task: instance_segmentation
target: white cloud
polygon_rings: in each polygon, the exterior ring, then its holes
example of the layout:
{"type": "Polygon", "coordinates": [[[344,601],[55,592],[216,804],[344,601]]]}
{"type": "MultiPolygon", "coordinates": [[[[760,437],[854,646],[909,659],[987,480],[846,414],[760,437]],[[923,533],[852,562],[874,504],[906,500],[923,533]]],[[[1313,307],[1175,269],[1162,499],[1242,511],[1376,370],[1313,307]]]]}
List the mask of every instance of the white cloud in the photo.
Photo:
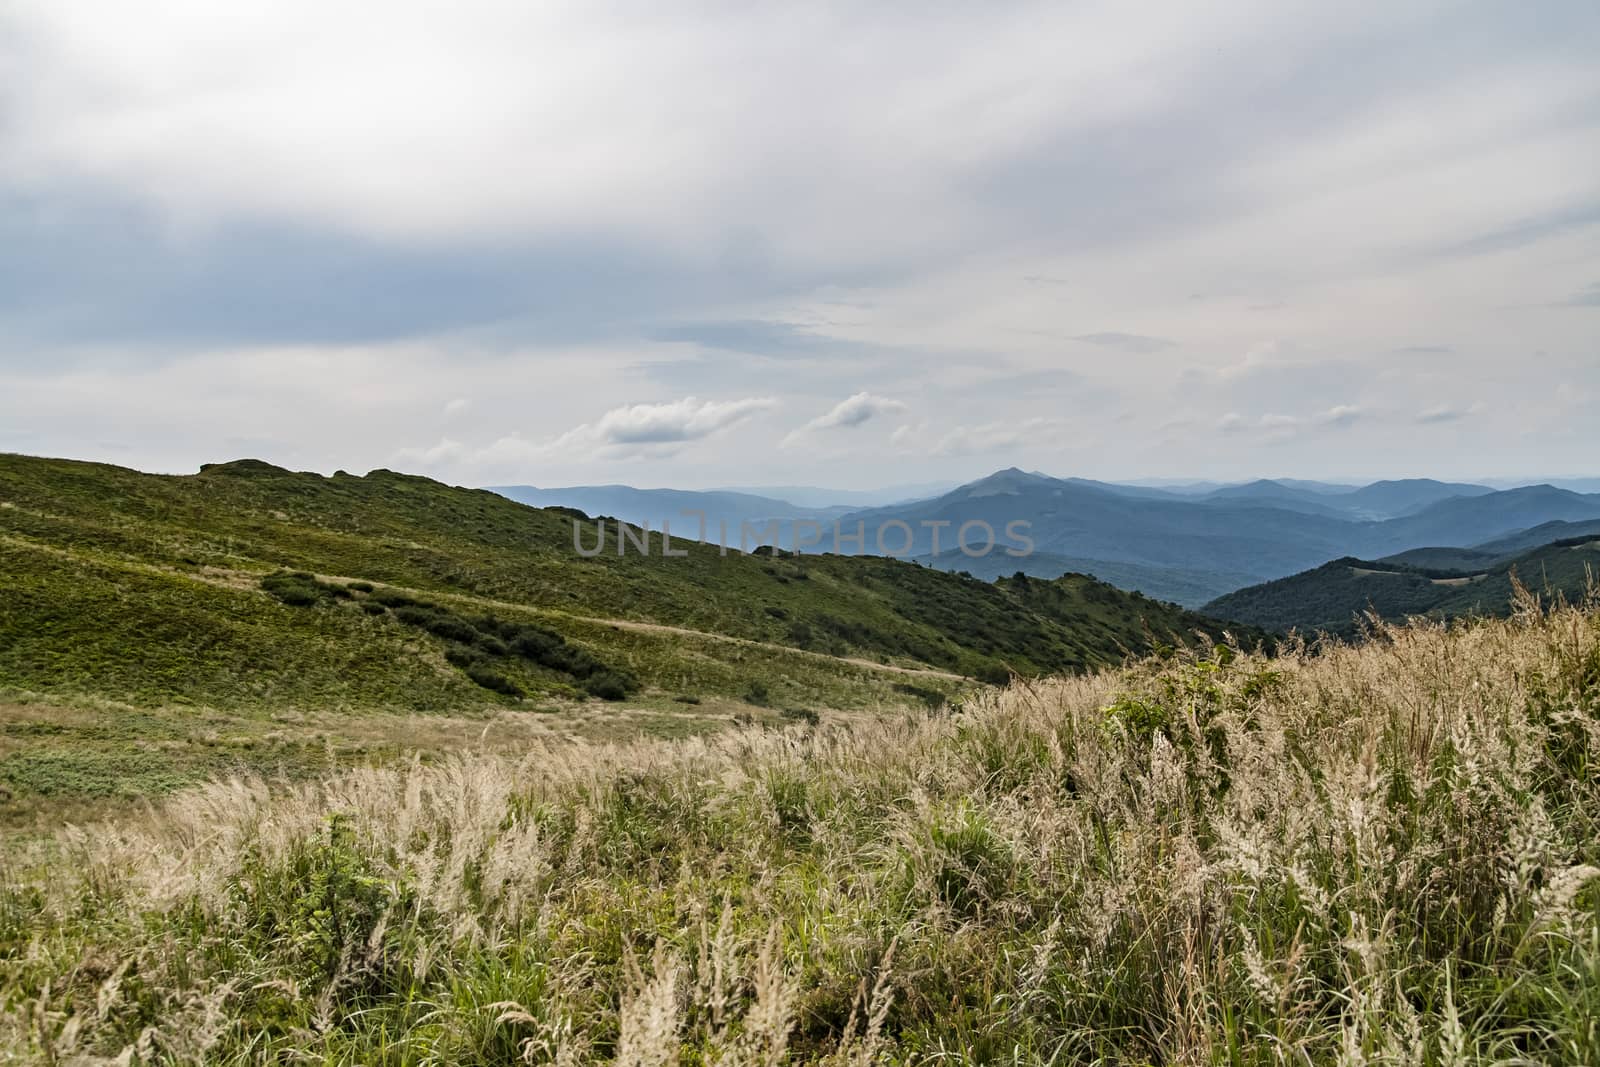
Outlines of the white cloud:
{"type": "Polygon", "coordinates": [[[879,416],[906,411],[906,405],[901,401],[874,395],[863,391],[854,394],[837,404],[827,412],[813,419],[785,437],[782,443],[784,447],[792,447],[804,441],[807,437],[833,429],[858,427],[879,416]]]}
{"type": "Polygon", "coordinates": [[[1294,365],[1294,345],[1281,339],[1273,339],[1252,345],[1240,359],[1217,368],[1215,373],[1218,378],[1225,380],[1238,378],[1257,373],[1270,368],[1294,365]]]}
{"type": "Polygon", "coordinates": [[[1457,421],[1477,415],[1486,410],[1486,405],[1480,401],[1464,407],[1447,403],[1430,406],[1418,412],[1414,421],[1423,424],[1433,424],[1457,421]]]}
{"type": "Polygon", "coordinates": [[[464,414],[471,406],[470,400],[458,397],[450,400],[443,406],[443,415],[447,418],[452,418],[464,414]]]}
{"type": "Polygon", "coordinates": [[[723,402],[700,401],[692,396],[670,403],[628,405],[607,411],[592,427],[583,426],[562,436],[594,440],[605,446],[684,443],[708,437],[756,414],[774,408],[778,402],[771,398],[755,397],[723,402]]]}
{"type": "Polygon", "coordinates": [[[1354,405],[1337,405],[1318,415],[1316,420],[1323,425],[1342,427],[1351,425],[1366,418],[1368,413],[1361,407],[1354,405]]]}
{"type": "Polygon", "coordinates": [[[1355,405],[1338,405],[1305,417],[1280,413],[1266,413],[1252,420],[1232,411],[1224,415],[1216,422],[1216,428],[1225,433],[1238,433],[1257,429],[1278,438],[1287,437],[1309,428],[1343,429],[1369,417],[1364,409],[1355,405]]]}
{"type": "Polygon", "coordinates": [[[636,457],[664,458],[677,454],[684,446],[713,437],[777,405],[774,399],[757,397],[718,402],[688,397],[674,402],[626,405],[609,410],[592,423],[584,423],[557,436],[534,441],[518,433],[506,434],[482,446],[469,446],[447,437],[434,446],[401,448],[396,454],[398,459],[431,467],[457,467],[479,472],[504,472],[515,475],[537,464],[584,462],[599,458],[615,460],[636,457]]]}
{"type": "Polygon", "coordinates": [[[1101,332],[1099,333],[1075,335],[1072,339],[1137,355],[1147,355],[1175,346],[1174,342],[1162,338],[1123,332],[1101,332]]]}

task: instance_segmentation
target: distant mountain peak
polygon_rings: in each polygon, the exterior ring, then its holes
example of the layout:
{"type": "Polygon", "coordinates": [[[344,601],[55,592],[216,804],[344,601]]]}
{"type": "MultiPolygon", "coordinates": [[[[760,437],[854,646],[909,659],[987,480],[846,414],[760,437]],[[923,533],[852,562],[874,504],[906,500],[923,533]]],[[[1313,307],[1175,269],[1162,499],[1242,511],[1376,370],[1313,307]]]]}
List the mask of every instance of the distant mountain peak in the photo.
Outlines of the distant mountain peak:
{"type": "Polygon", "coordinates": [[[1060,486],[1059,480],[1037,472],[1028,472],[1013,466],[998,471],[960,487],[954,492],[968,497],[988,495],[1020,493],[1028,490],[1060,486]]]}

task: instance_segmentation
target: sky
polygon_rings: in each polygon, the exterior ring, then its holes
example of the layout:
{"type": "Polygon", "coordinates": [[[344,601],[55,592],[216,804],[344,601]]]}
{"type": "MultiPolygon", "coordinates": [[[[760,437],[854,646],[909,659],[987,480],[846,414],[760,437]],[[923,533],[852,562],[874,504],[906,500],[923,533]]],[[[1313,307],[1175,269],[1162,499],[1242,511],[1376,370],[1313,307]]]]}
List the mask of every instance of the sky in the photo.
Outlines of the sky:
{"type": "Polygon", "coordinates": [[[904,3],[304,2],[8,0],[0,9],[0,450],[91,459],[170,473],[247,455],[301,470],[396,468],[461,484],[820,485],[855,488],[975,477],[1006,466],[1091,478],[1528,478],[1600,476],[1600,9],[1593,1],[1231,0],[1215,3],[904,3]]]}

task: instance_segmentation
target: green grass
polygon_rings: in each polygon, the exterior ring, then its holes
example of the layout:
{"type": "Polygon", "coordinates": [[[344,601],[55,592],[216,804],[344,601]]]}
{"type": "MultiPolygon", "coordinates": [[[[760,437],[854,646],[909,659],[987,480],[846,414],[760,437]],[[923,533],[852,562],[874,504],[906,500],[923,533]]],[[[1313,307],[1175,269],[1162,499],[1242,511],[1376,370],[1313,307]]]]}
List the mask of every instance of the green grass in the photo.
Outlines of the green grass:
{"type": "Polygon", "coordinates": [[[1149,660],[1120,671],[987,690],[956,707],[622,746],[553,744],[524,759],[493,744],[423,765],[353,769],[298,783],[222,782],[82,833],[11,844],[0,862],[0,1054],[21,1062],[477,1064],[522,1062],[956,1064],[1600,1064],[1600,606],[1543,613],[1523,602],[1514,620],[1388,630],[1372,643],[1267,659],[1228,647],[1149,660]]]}

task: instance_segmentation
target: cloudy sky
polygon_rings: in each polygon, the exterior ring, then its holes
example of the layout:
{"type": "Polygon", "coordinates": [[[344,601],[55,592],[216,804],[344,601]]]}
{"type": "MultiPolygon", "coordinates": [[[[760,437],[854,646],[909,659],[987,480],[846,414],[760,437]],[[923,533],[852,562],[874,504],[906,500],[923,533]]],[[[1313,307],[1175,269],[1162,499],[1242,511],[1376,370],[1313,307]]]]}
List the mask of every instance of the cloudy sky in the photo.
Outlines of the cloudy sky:
{"type": "Polygon", "coordinates": [[[856,487],[974,476],[1007,465],[1092,477],[1504,477],[1600,475],[1600,9],[1593,0],[967,4],[300,2],[7,0],[0,8],[0,450],[94,458],[168,472],[247,455],[309,470],[403,468],[461,483],[816,484],[856,487]]]}

